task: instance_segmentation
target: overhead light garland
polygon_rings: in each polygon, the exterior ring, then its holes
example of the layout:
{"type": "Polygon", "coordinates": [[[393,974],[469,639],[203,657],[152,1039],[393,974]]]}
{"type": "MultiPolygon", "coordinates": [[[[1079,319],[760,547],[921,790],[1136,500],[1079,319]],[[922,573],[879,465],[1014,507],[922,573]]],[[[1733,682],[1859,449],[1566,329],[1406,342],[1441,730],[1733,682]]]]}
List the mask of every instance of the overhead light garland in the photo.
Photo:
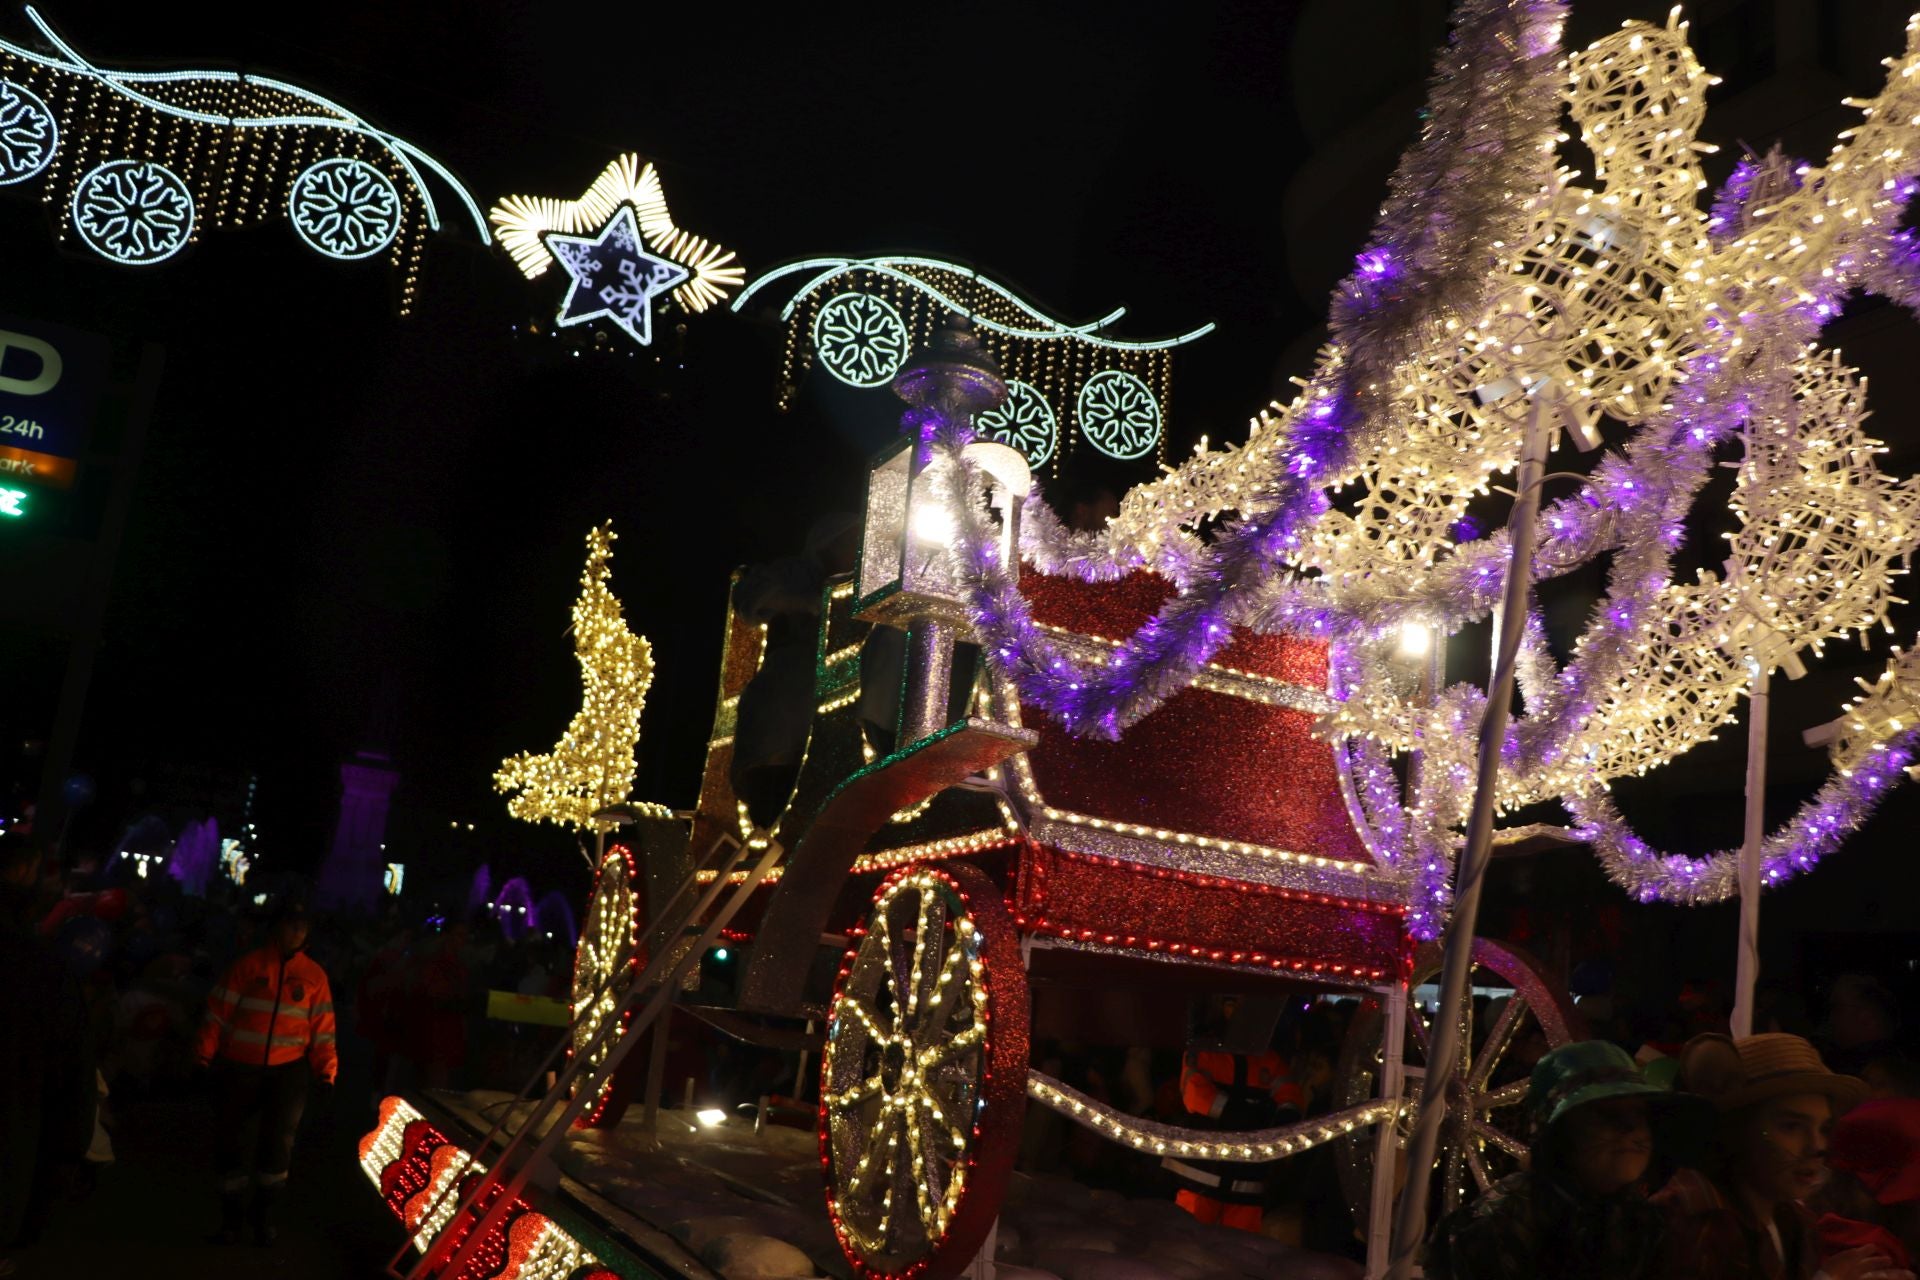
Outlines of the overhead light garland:
{"type": "Polygon", "coordinates": [[[1034,468],[1062,461],[1079,443],[1122,462],[1151,456],[1164,462],[1173,351],[1213,331],[1211,323],[1168,339],[1131,342],[1106,331],[1126,313],[1121,308],[1080,326],[1060,321],[972,268],[932,257],[891,256],[871,258],[813,258],[776,268],[753,281],[733,304],[736,312],[778,281],[795,289],[779,313],[787,327],[781,406],[790,406],[805,368],[815,361],[836,380],[856,388],[886,387],[915,351],[925,349],[944,314],[970,315],[980,340],[1007,374],[1007,401],[974,420],[979,436],[1015,447],[1034,468]]]}
{"type": "MultiPolygon", "coordinates": [[[[541,754],[521,753],[504,760],[494,779],[496,790],[507,795],[510,815],[531,822],[549,821],[581,831],[610,829],[592,815],[611,806],[626,804],[633,781],[640,717],[654,673],[650,644],[627,628],[621,604],[608,587],[614,533],[610,521],[587,535],[588,556],[581,578],[581,593],[572,610],[572,635],[582,674],[584,702],[553,751],[541,754]]],[[[638,805],[652,816],[665,816],[670,812],[660,805],[638,805]]]]}
{"type": "Polygon", "coordinates": [[[25,13],[54,52],[45,53],[0,40],[0,185],[38,183],[62,241],[74,238],[105,260],[129,267],[167,262],[211,229],[244,229],[285,218],[300,241],[322,256],[345,260],[384,257],[402,273],[399,308],[406,315],[415,301],[425,240],[443,224],[429,176],[450,192],[482,244],[491,240],[475,200],[447,168],[423,150],[311,90],[271,78],[220,71],[140,72],[100,68],[83,57],[29,6],[25,13]]]}

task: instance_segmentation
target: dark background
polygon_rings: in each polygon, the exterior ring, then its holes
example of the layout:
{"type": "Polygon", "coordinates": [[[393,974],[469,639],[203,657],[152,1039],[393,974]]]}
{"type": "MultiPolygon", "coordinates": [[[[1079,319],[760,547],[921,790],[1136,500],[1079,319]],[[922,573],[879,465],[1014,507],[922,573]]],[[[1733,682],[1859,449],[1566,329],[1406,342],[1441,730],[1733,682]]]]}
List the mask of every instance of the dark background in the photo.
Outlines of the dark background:
{"type": "MultiPolygon", "coordinates": [[[[388,751],[402,777],[390,833],[392,857],[454,871],[484,858],[547,883],[583,880],[568,836],[508,821],[489,777],[503,755],[549,747],[577,706],[577,673],[565,631],[588,527],[611,516],[619,532],[613,585],[659,663],[641,742],[638,797],[690,804],[710,715],[728,571],[792,550],[820,514],[858,507],[865,459],[892,430],[888,398],[809,392],[789,415],[774,411],[779,330],[729,313],[668,317],[655,350],[633,352],[618,334],[598,352],[522,332],[558,303],[558,282],[526,283],[503,256],[457,230],[430,245],[417,314],[394,318],[395,279],[383,264],[322,261],[278,223],[253,233],[215,232],[165,266],[129,271],[52,242],[45,209],[24,192],[0,196],[0,309],[165,345],[168,356],[115,583],[78,761],[100,792],[73,829],[76,845],[106,847],[143,810],[180,811],[258,777],[258,845],[266,865],[311,871],[330,839],[339,761],[362,747],[388,751]]],[[[658,164],[678,224],[739,251],[750,275],[798,256],[916,251],[970,262],[1068,320],[1128,306],[1124,336],[1153,337],[1219,322],[1177,361],[1171,456],[1204,433],[1221,440],[1310,367],[1326,291],[1364,240],[1393,157],[1409,138],[1444,8],[1436,3],[900,6],[884,9],[401,3],[256,11],[240,24],[213,12],[124,3],[47,3],[41,10],[78,50],[105,66],[222,67],[276,75],[325,93],[447,162],[485,206],[506,193],[576,196],[617,152],[636,149],[658,164]]],[[[1818,48],[1775,47],[1770,4],[1707,3],[1694,42],[1728,94],[1769,92],[1809,55],[1819,82],[1795,89],[1813,108],[1711,115],[1707,137],[1765,147],[1770,119],[1801,154],[1823,154],[1842,94],[1875,91],[1878,59],[1900,48],[1903,12],[1864,0],[1811,31],[1818,48]]],[[[1776,896],[1782,937],[1870,928],[1898,965],[1913,921],[1912,799],[1901,798],[1845,856],[1776,896]]],[[[1623,801],[1649,838],[1698,851],[1739,840],[1743,733],[1737,728],[1656,779],[1622,786],[1623,801]]],[[[1884,642],[1777,694],[1772,810],[1783,820],[1823,775],[1824,757],[1796,740],[1884,661],[1884,642]]],[[[1870,301],[1830,334],[1868,369],[1893,471],[1911,473],[1912,322],[1870,301]]],[[[44,628],[5,631],[0,737],[30,789],[65,650],[44,628]]],[[[1581,853],[1501,872],[1493,924],[1525,896],[1566,906],[1623,901],[1581,853]]],[[[1659,908],[1631,915],[1645,937],[1730,955],[1730,919],[1659,908]]],[[[1646,6],[1577,5],[1575,46],[1617,24],[1646,6]]],[[[0,35],[35,44],[24,16],[10,12],[0,35]]],[[[1479,639],[1466,637],[1452,669],[1470,673],[1479,639]]]]}

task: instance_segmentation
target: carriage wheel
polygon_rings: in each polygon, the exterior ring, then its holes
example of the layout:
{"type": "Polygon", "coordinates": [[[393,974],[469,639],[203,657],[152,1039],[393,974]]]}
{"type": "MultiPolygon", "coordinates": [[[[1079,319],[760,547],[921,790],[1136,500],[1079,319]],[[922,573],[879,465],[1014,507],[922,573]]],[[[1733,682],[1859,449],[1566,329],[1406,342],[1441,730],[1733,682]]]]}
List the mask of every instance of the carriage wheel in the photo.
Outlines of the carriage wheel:
{"type": "Polygon", "coordinates": [[[1019,1140],[1028,1064],[1028,992],[1015,928],[994,882],[973,866],[955,862],[942,868],[916,867],[897,873],[882,884],[837,978],[823,1055],[819,1130],[829,1212],[843,1251],[859,1276],[946,1280],[967,1267],[984,1243],[1003,1199],[1019,1140]]]}
{"type": "MultiPolygon", "coordinates": [[[[1511,988],[1514,994],[1470,1022],[1439,1147],[1433,1201],[1445,1213],[1468,1201],[1507,1174],[1524,1166],[1533,1135],[1522,1107],[1535,1054],[1509,1052],[1527,1041],[1541,1052],[1568,1043],[1580,1034],[1577,1016],[1559,988],[1542,980],[1537,964],[1514,947],[1478,938],[1472,949],[1471,986],[1511,988]]],[[[1351,1025],[1340,1055],[1336,1078],[1336,1110],[1375,1099],[1382,1062],[1383,1008],[1370,999],[1351,1025]]],[[[1376,1132],[1367,1128],[1340,1139],[1338,1156],[1343,1190],[1357,1222],[1364,1231],[1371,1201],[1376,1132]]],[[[1403,1059],[1409,1067],[1424,1068],[1431,1029],[1425,1013],[1409,998],[1403,1059]]],[[[1439,944],[1428,943],[1417,954],[1408,990],[1438,980],[1442,955],[1439,944]]],[[[1415,1120],[1411,1112],[1401,1118],[1396,1137],[1403,1151],[1415,1120]]],[[[1403,1094],[1417,1104],[1422,1082],[1409,1078],[1403,1094]]]]}
{"type": "MultiPolygon", "coordinates": [[[[576,949],[571,998],[570,1059],[588,1052],[587,1045],[614,1010],[628,983],[614,979],[624,972],[629,982],[646,964],[643,934],[646,926],[644,882],[627,848],[617,845],[606,851],[597,872],[576,949]]],[[[610,1127],[618,1123],[645,1069],[645,1054],[629,1052],[594,1102],[581,1114],[577,1127],[610,1127]]],[[[610,1038],[589,1053],[592,1066],[597,1067],[618,1038],[610,1038]]],[[[575,1091],[584,1086],[584,1075],[576,1080],[575,1091]]]]}

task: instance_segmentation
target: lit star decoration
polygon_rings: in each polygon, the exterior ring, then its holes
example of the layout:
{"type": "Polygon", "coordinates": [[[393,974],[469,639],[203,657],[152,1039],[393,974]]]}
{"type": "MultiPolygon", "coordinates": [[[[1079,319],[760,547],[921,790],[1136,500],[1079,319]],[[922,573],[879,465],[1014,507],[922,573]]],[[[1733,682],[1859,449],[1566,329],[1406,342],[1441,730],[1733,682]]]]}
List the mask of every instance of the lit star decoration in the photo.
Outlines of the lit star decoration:
{"type": "Polygon", "coordinates": [[[583,704],[552,753],[520,753],[504,761],[494,777],[496,791],[509,794],[508,809],[511,816],[530,822],[548,821],[582,831],[597,829],[592,814],[609,806],[627,803],[633,780],[640,718],[653,673],[650,644],[627,628],[620,603],[608,587],[614,533],[610,523],[592,530],[587,537],[588,558],[581,579],[581,593],[572,610],[572,631],[584,687],[583,704]]]}
{"type": "MultiPolygon", "coordinates": [[[[1920,18],[1883,89],[1821,167],[1774,157],[1746,162],[1710,208],[1702,208],[1698,134],[1709,84],[1676,13],[1662,26],[1635,22],[1566,59],[1558,52],[1561,4],[1468,0],[1440,64],[1425,132],[1401,163],[1371,244],[1333,297],[1331,339],[1297,399],[1258,418],[1244,444],[1208,451],[1128,495],[1106,530],[1073,535],[1036,502],[1021,521],[1023,559],[1046,572],[1096,581],[1152,570],[1178,588],[1159,614],[1104,654],[1079,654],[1037,625],[1016,576],[1003,567],[965,447],[974,427],[930,413],[905,424],[933,449],[956,537],[952,555],[984,653],[1010,687],[1077,733],[1115,738],[1199,676],[1237,628],[1320,637],[1333,643],[1335,705],[1321,723],[1344,767],[1348,806],[1376,859],[1406,879],[1412,933],[1430,939],[1443,927],[1486,692],[1466,683],[1417,697],[1392,651],[1403,626],[1445,636],[1486,617],[1503,595],[1511,545],[1506,532],[1460,541],[1461,520],[1515,465],[1535,405],[1571,438],[1604,447],[1585,460],[1556,454],[1557,476],[1581,468],[1538,512],[1537,582],[1603,565],[1606,587],[1566,659],[1554,653],[1541,618],[1528,623],[1518,666],[1522,705],[1502,746],[1496,798],[1504,810],[1557,800],[1615,879],[1643,898],[1708,901],[1732,892],[1729,858],[1658,854],[1636,838],[1607,802],[1608,782],[1665,764],[1733,721],[1757,671],[1795,665],[1830,641],[1886,625],[1895,579],[1920,541],[1920,486],[1879,471],[1880,444],[1864,434],[1865,383],[1818,339],[1852,289],[1920,305],[1920,249],[1899,224],[1920,182],[1920,18]],[[1720,570],[1679,582],[1672,566],[1720,447],[1739,448],[1728,559],[1720,570]],[[1565,109],[1595,162],[1590,187],[1554,161],[1565,109]],[[1400,782],[1394,756],[1421,757],[1417,787],[1400,782]]],[[[1806,870],[1858,825],[1914,761],[1920,694],[1900,657],[1851,719],[1829,783],[1765,848],[1769,884],[1806,870]]]]}
{"type": "Polygon", "coordinates": [[[605,317],[643,346],[652,343],[652,300],[690,278],[688,269],[644,249],[632,207],[623,205],[594,237],[550,233],[546,238],[547,248],[572,281],[555,322],[563,328],[605,317]]]}
{"type": "Polygon", "coordinates": [[[567,265],[555,250],[555,241],[570,242],[605,231],[625,208],[637,230],[632,239],[641,251],[678,267],[684,273],[670,285],[672,302],[689,313],[698,314],[719,303],[744,283],[744,269],[737,263],[735,253],[678,227],[674,222],[655,166],[630,152],[617,157],[577,200],[518,195],[504,197],[488,213],[502,246],[529,280],[538,279],[557,261],[567,265]]]}

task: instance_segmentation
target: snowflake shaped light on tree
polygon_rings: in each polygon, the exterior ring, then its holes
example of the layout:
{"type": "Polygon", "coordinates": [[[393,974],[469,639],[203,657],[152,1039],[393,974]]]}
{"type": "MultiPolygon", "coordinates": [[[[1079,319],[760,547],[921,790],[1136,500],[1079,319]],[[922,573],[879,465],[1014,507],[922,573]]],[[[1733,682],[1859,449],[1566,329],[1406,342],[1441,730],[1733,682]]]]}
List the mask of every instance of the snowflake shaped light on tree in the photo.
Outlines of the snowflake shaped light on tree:
{"type": "Polygon", "coordinates": [[[572,634],[583,681],[583,703],[553,751],[544,754],[520,753],[505,760],[494,776],[495,790],[509,795],[508,810],[512,816],[530,822],[548,821],[582,831],[597,829],[592,814],[607,807],[626,803],[633,782],[640,717],[654,672],[649,641],[627,629],[621,604],[608,587],[614,533],[610,522],[589,532],[587,561],[581,577],[581,592],[572,610],[572,634]]]}
{"type": "MultiPolygon", "coordinates": [[[[1701,208],[1697,140],[1709,84],[1675,11],[1663,27],[1634,22],[1570,58],[1558,58],[1559,4],[1467,0],[1438,73],[1426,132],[1403,161],[1371,246],[1334,298],[1332,339],[1297,399],[1257,420],[1244,445],[1197,454],[1164,478],[1132,491],[1105,532],[1074,536],[1037,509],[1021,535],[1029,563],[1092,580],[1152,568],[1179,588],[1157,617],[1097,663],[1052,645],[986,547],[993,531],[974,514],[962,427],[942,437],[955,463],[948,486],[975,623],[1001,677],[1077,732],[1114,736],[1187,684],[1238,627],[1320,636],[1333,643],[1335,709],[1326,719],[1358,824],[1379,858],[1407,877],[1415,933],[1434,937],[1443,923],[1485,692],[1460,684],[1422,701],[1391,651],[1401,625],[1415,621],[1446,634],[1487,617],[1502,595],[1511,551],[1506,533],[1455,543],[1465,509],[1515,468],[1529,415],[1541,411],[1599,453],[1555,457],[1556,489],[1537,517],[1536,583],[1604,563],[1605,587],[1565,662],[1551,652],[1539,618],[1525,626],[1519,673],[1522,707],[1502,748],[1497,798],[1504,808],[1560,800],[1615,879],[1642,896],[1704,901],[1731,891],[1723,860],[1659,855],[1634,838],[1605,801],[1608,780],[1663,764],[1728,725],[1756,673],[1886,621],[1895,577],[1920,539],[1915,484],[1879,472],[1879,446],[1861,432],[1865,385],[1817,338],[1853,288],[1920,303],[1920,251],[1898,226],[1920,176],[1920,18],[1865,119],[1820,166],[1748,161],[1709,211],[1701,208]],[[1673,560],[1721,445],[1741,449],[1728,563],[1688,584],[1674,580],[1673,560]],[[1563,106],[1596,162],[1589,187],[1552,163],[1563,106]],[[1392,756],[1420,752],[1419,787],[1405,795],[1392,756]]],[[[1767,846],[1770,881],[1805,870],[1858,824],[1916,754],[1913,682],[1889,677],[1828,786],[1767,846]]]]}
{"type": "Polygon", "coordinates": [[[18,183],[36,176],[51,162],[58,143],[58,128],[52,112],[40,97],[24,86],[9,80],[0,80],[0,186],[18,183]]]}
{"type": "Polygon", "coordinates": [[[1080,433],[1101,452],[1116,459],[1127,460],[1143,456],[1159,442],[1163,418],[1158,401],[1140,379],[1121,370],[1104,370],[1093,375],[1082,387],[1076,400],[1076,416],[1080,433]]]}
{"type": "Polygon", "coordinates": [[[146,265],[170,258],[189,242],[194,227],[195,213],[192,197],[181,177],[156,162],[120,160],[104,163],[89,171],[75,187],[71,208],[73,224],[85,243],[101,255],[121,264],[146,265]]]}
{"type": "Polygon", "coordinates": [[[1058,443],[1058,424],[1051,407],[1039,391],[1024,381],[1010,379],[1006,382],[1007,397],[1003,404],[976,416],[975,426],[987,438],[1019,450],[1032,468],[1042,466],[1052,458],[1058,443]]]}
{"type": "Polygon", "coordinates": [[[309,166],[293,181],[289,198],[289,215],[302,241],[329,257],[350,260],[373,256],[392,244],[401,227],[401,200],[392,182],[375,167],[359,159],[338,156],[309,166]]]}
{"type": "Polygon", "coordinates": [[[905,363],[909,348],[908,330],[897,309],[888,300],[864,293],[848,292],[836,295],[821,307],[814,324],[814,345],[821,361],[838,380],[856,387],[873,387],[887,384],[905,363]]]}

